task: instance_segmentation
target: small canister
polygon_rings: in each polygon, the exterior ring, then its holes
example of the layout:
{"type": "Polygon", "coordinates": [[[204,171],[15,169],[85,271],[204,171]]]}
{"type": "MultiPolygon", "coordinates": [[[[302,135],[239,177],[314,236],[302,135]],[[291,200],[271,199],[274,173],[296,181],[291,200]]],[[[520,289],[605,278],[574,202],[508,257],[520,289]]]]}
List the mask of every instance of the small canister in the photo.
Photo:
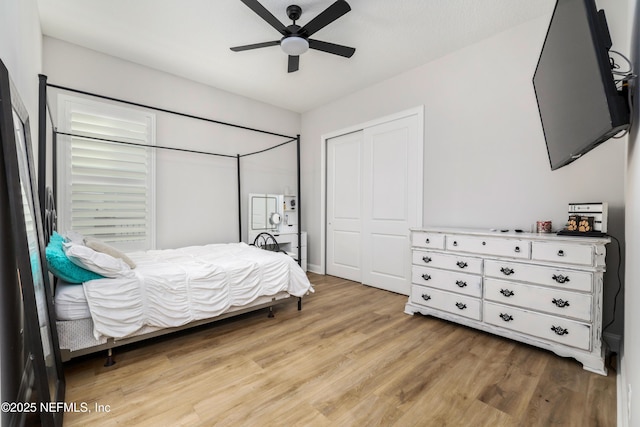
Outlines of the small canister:
{"type": "Polygon", "coordinates": [[[538,233],[551,233],[552,231],[552,221],[537,221],[536,224],[536,229],[538,233]]]}

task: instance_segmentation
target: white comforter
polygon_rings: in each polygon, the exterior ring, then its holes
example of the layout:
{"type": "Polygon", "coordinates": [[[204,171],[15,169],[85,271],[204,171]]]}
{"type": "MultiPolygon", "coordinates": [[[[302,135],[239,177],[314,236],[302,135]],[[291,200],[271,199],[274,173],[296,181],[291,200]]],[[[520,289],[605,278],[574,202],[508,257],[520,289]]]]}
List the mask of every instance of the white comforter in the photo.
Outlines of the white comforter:
{"type": "Polygon", "coordinates": [[[107,278],[85,282],[83,286],[94,325],[94,336],[98,339],[102,336],[118,338],[129,336],[145,326],[163,328],[180,326],[193,321],[217,316],[233,306],[242,306],[250,303],[260,296],[274,295],[283,290],[294,296],[302,296],[313,289],[304,272],[292,258],[284,254],[265,251],[243,243],[232,243],[189,247],[172,250],[158,250],[128,254],[138,266],[120,278],[107,278]]]}

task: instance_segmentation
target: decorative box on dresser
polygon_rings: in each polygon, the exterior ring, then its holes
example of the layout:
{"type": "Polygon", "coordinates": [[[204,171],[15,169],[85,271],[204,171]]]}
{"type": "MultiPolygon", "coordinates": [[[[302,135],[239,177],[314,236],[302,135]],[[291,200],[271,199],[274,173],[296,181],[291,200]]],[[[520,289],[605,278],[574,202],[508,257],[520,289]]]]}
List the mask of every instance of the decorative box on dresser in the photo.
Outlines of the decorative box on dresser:
{"type": "Polygon", "coordinates": [[[412,283],[408,302],[405,307],[406,314],[419,313],[445,319],[552,351],[561,356],[574,358],[583,364],[584,369],[606,376],[605,353],[602,337],[603,274],[605,270],[606,244],[610,242],[609,237],[576,237],[541,234],[446,228],[411,229],[412,259],[412,283]]]}

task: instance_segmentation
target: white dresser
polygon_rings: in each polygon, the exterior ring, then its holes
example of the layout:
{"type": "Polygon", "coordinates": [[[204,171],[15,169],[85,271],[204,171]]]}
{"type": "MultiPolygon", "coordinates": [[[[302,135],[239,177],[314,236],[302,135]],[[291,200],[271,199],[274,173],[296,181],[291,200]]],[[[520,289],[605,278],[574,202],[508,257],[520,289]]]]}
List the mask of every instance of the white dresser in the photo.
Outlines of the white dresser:
{"type": "Polygon", "coordinates": [[[583,364],[583,368],[606,376],[605,351],[602,342],[602,317],[603,275],[605,268],[606,244],[610,242],[610,238],[573,237],[541,234],[441,228],[411,229],[412,259],[412,282],[409,299],[405,307],[406,314],[420,313],[445,319],[550,350],[561,356],[572,357],[583,364]]]}

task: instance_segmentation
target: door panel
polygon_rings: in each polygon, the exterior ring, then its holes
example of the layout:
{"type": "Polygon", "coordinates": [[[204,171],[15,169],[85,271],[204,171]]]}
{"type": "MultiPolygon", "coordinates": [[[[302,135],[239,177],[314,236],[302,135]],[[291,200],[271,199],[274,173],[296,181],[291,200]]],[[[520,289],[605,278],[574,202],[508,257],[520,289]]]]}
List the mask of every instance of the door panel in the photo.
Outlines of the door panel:
{"type": "Polygon", "coordinates": [[[422,219],[417,217],[417,204],[421,199],[415,195],[423,188],[418,183],[418,173],[414,159],[422,153],[418,148],[417,117],[412,116],[364,129],[363,164],[364,183],[363,200],[363,248],[372,248],[368,254],[363,253],[362,283],[402,294],[409,294],[411,278],[409,228],[420,225],[422,219]]]}
{"type": "Polygon", "coordinates": [[[370,257],[372,261],[370,275],[374,277],[374,287],[376,281],[388,277],[401,280],[405,280],[406,265],[410,264],[410,260],[408,260],[403,256],[405,247],[407,243],[404,236],[396,236],[380,234],[372,234],[371,239],[372,244],[370,257]],[[391,255],[389,254],[398,254],[401,256],[391,255]]]}
{"type": "Polygon", "coordinates": [[[360,270],[360,266],[361,252],[360,254],[361,237],[361,233],[346,231],[333,231],[334,240],[332,245],[334,256],[334,265],[341,267],[360,270]]]}
{"type": "Polygon", "coordinates": [[[407,190],[406,185],[407,179],[406,172],[407,150],[406,135],[402,135],[404,129],[399,129],[398,134],[394,132],[384,132],[380,134],[370,134],[370,148],[372,166],[371,171],[371,197],[371,220],[392,220],[407,221],[407,190]]]}
{"type": "Polygon", "coordinates": [[[361,189],[362,131],[330,139],[327,143],[327,259],[326,270],[327,274],[361,282],[361,246],[362,242],[361,231],[361,189]]]}

